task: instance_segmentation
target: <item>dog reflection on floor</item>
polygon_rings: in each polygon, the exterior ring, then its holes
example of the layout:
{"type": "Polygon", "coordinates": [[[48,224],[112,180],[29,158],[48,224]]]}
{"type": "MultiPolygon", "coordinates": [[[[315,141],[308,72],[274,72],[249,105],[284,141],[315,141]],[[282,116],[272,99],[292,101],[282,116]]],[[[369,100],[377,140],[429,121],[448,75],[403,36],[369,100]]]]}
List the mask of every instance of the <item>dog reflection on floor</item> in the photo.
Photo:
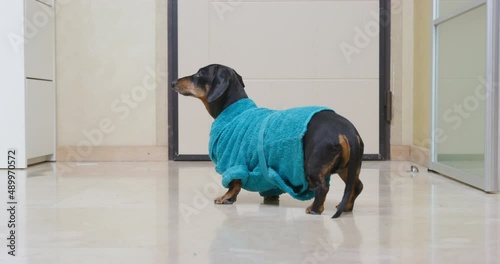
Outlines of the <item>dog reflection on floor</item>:
{"type": "Polygon", "coordinates": [[[347,221],[337,221],[333,225],[324,218],[307,219],[301,216],[299,212],[293,209],[284,209],[289,211],[285,211],[268,204],[252,205],[245,204],[244,206],[234,207],[217,207],[226,217],[216,230],[216,234],[209,251],[211,263],[332,263],[336,261],[340,263],[360,263],[361,259],[359,247],[363,242],[362,236],[356,225],[355,219],[347,221]]]}

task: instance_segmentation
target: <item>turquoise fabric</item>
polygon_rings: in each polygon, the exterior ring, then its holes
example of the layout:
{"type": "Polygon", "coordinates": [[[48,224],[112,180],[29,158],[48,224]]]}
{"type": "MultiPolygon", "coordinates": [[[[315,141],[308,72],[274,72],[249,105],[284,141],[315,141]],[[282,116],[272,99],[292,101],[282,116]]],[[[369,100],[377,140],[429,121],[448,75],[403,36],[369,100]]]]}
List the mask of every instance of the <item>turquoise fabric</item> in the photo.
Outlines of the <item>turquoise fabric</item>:
{"type": "Polygon", "coordinates": [[[308,200],[314,198],[314,190],[309,190],[304,167],[304,156],[302,139],[307,129],[307,125],[314,114],[321,111],[334,111],[324,107],[301,107],[280,111],[257,107],[251,99],[243,99],[234,103],[224,110],[214,121],[211,128],[209,146],[209,156],[216,165],[216,171],[222,175],[222,183],[224,187],[228,188],[231,181],[239,178],[242,182],[242,189],[258,192],[263,196],[279,195],[286,192],[298,200],[308,200]]]}

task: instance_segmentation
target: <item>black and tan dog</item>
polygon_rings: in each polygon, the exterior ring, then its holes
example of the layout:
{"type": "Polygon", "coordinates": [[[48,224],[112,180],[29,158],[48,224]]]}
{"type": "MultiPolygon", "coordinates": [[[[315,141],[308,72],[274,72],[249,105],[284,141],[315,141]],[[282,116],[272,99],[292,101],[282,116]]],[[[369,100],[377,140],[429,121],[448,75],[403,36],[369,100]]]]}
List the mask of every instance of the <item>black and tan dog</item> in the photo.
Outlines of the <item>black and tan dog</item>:
{"type": "MultiPolygon", "coordinates": [[[[305,211],[309,214],[321,214],[324,210],[324,202],[329,189],[329,184],[328,180],[331,174],[337,173],[346,184],[342,200],[339,204],[333,218],[339,217],[344,212],[352,211],[355,200],[363,189],[363,185],[359,178],[364,146],[362,140],[353,124],[343,117],[332,111],[321,111],[313,115],[307,126],[307,130],[302,139],[304,153],[303,158],[306,179],[310,190],[314,190],[314,201],[305,211]]],[[[240,75],[233,69],[223,65],[213,64],[202,68],[193,75],[184,77],[171,83],[171,87],[182,95],[195,97],[202,101],[210,115],[215,119],[227,108],[234,103],[248,97],[244,89],[244,84],[240,75]]],[[[229,204],[233,203],[242,187],[241,180],[233,180],[229,185],[229,189],[226,194],[216,199],[214,203],[223,204],[229,204]]],[[[277,199],[277,197],[264,197],[265,200],[277,199]]]]}

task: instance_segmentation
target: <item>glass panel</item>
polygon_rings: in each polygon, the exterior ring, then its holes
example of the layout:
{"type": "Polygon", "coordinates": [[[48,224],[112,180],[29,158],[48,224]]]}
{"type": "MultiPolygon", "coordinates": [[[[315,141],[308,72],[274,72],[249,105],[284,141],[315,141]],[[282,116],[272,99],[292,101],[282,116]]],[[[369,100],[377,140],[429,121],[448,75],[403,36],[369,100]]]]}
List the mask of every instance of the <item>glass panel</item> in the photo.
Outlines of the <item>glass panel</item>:
{"type": "Polygon", "coordinates": [[[448,15],[453,14],[458,9],[459,9],[469,3],[476,1],[477,0],[438,0],[438,18],[448,15]]]}
{"type": "Polygon", "coordinates": [[[437,94],[436,131],[437,135],[436,140],[437,162],[447,166],[467,172],[479,177],[484,177],[485,128],[486,70],[486,6],[483,5],[437,26],[437,67],[436,84],[437,94]]]}

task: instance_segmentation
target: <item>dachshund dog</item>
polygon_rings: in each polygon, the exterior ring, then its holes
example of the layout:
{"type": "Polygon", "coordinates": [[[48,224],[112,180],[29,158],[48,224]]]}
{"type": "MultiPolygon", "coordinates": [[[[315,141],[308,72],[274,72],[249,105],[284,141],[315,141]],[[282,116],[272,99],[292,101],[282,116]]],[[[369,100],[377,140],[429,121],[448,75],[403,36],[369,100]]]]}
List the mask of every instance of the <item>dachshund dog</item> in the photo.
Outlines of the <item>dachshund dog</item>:
{"type": "MultiPolygon", "coordinates": [[[[344,212],[349,212],[353,210],[355,200],[363,189],[363,185],[359,178],[364,148],[363,141],[353,124],[345,118],[329,109],[313,112],[306,121],[305,133],[300,136],[299,149],[303,152],[297,154],[299,162],[286,161],[293,158],[286,156],[287,151],[276,154],[258,153],[263,151],[258,145],[267,145],[262,142],[268,133],[287,134],[277,126],[267,124],[252,126],[244,133],[257,140],[253,143],[244,142],[240,144],[232,144],[223,150],[218,149],[215,144],[211,144],[210,156],[216,165],[217,172],[223,174],[223,184],[229,188],[226,194],[215,199],[215,204],[231,204],[236,201],[237,196],[242,188],[251,191],[257,191],[254,187],[245,187],[252,185],[266,185],[270,182],[278,182],[277,187],[261,194],[266,202],[279,200],[279,194],[289,192],[294,198],[298,198],[290,193],[305,188],[303,200],[314,198],[313,203],[305,209],[307,214],[321,214],[324,210],[324,203],[330,186],[329,182],[331,174],[338,174],[345,183],[345,188],[342,200],[337,206],[337,210],[332,218],[337,218],[344,212]],[[299,173],[294,180],[284,179],[280,172],[292,171],[281,167],[290,166],[289,162],[300,165],[303,173],[299,173]],[[222,168],[220,164],[234,162],[238,154],[247,153],[244,161],[222,168]],[[280,156],[281,161],[273,163],[269,158],[273,156],[280,156]],[[266,176],[260,179],[252,179],[257,174],[266,176]],[[231,174],[231,178],[224,184],[224,177],[231,174]],[[294,183],[303,179],[304,185],[294,183]],[[248,169],[242,168],[249,165],[248,169]]],[[[251,119],[247,117],[239,121],[233,121],[235,116],[228,115],[232,108],[236,109],[242,105],[249,105],[253,112],[261,113],[268,112],[272,116],[283,111],[270,110],[256,107],[246,94],[242,78],[236,71],[229,67],[217,64],[213,64],[202,68],[193,75],[184,77],[172,82],[170,87],[180,94],[197,98],[201,100],[208,112],[214,119],[211,133],[211,141],[223,140],[218,137],[212,140],[212,133],[216,123],[225,122],[223,127],[232,131],[236,131],[251,119]]],[[[292,114],[289,121],[282,121],[286,125],[291,123],[297,114],[292,114]]],[[[273,145],[281,149],[287,147],[280,143],[273,145]]],[[[273,117],[265,118],[264,124],[273,117]]],[[[238,115],[247,110],[239,110],[238,115]]]]}

